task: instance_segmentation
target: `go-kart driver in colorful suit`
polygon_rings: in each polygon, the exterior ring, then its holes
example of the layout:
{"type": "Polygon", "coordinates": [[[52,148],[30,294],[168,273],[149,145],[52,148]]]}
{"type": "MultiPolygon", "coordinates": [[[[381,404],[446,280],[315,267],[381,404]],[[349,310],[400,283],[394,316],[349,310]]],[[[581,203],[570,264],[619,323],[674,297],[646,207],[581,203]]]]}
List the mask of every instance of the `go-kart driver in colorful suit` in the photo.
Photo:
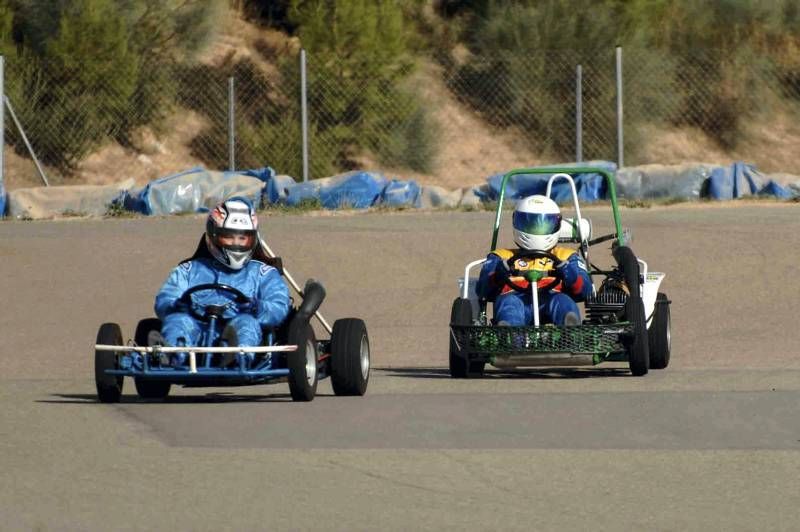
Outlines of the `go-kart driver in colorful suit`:
{"type": "Polygon", "coordinates": [[[550,322],[556,325],[577,325],[581,323],[580,312],[576,302],[584,300],[592,291],[592,283],[583,259],[575,250],[557,245],[562,216],[558,207],[554,201],[544,196],[534,195],[522,199],[517,203],[513,217],[514,238],[519,250],[498,249],[491,252],[482,267],[476,289],[478,296],[494,302],[495,321],[498,325],[525,326],[533,323],[531,282],[536,282],[539,287],[545,287],[554,282],[554,277],[544,277],[545,272],[556,269],[562,281],[547,291],[540,290],[538,294],[541,323],[550,322]],[[548,258],[517,258],[511,267],[506,263],[517,251],[547,251],[563,262],[556,265],[548,258]],[[506,283],[506,278],[520,287],[527,288],[524,292],[517,291],[506,283]]]}
{"type": "MultiPolygon", "coordinates": [[[[222,317],[233,330],[240,346],[257,346],[262,344],[262,327],[276,327],[285,320],[290,310],[290,301],[288,289],[278,270],[264,262],[266,258],[261,250],[257,216],[251,203],[246,198],[234,197],[218,205],[209,213],[205,234],[194,257],[179,264],[170,274],[155,299],[155,312],[162,321],[162,337],[164,346],[199,345],[202,328],[200,323],[189,314],[186,304],[178,299],[186,290],[194,286],[211,283],[225,284],[239,290],[253,302],[250,311],[237,313],[235,304],[228,307],[222,317]],[[253,259],[254,253],[263,260],[253,259]]],[[[199,307],[211,304],[222,305],[230,302],[233,296],[221,290],[203,290],[195,293],[192,297],[199,307]]],[[[184,364],[186,355],[181,353],[173,357],[171,363],[175,366],[184,364]]]]}

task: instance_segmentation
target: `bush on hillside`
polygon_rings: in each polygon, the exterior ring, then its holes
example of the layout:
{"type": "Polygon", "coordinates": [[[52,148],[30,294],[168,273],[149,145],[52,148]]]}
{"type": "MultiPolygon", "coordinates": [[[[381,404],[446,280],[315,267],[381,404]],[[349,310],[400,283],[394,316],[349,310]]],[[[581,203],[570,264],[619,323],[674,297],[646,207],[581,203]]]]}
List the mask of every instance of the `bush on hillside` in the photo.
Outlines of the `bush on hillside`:
{"type": "MultiPolygon", "coordinates": [[[[413,91],[406,88],[404,82],[414,69],[407,49],[403,13],[394,1],[382,0],[378,2],[363,0],[345,3],[313,2],[292,2],[286,23],[298,29],[300,39],[308,54],[307,81],[310,177],[317,178],[356,168],[365,156],[374,157],[384,164],[428,171],[436,152],[435,130],[427,111],[413,91]],[[336,24],[337,32],[330,32],[331,24],[336,24]]],[[[243,60],[215,73],[206,71],[199,77],[211,80],[209,87],[219,86],[227,76],[234,76],[236,85],[236,167],[269,165],[277,171],[298,177],[302,175],[300,77],[297,56],[283,56],[278,63],[279,75],[270,79],[253,61],[243,60]]],[[[206,154],[205,161],[214,166],[227,167],[228,132],[218,108],[221,100],[205,101],[216,91],[210,90],[191,98],[191,86],[184,92],[192,108],[205,114],[213,124],[209,131],[203,132],[193,143],[196,155],[206,154]]]]}
{"type": "MultiPolygon", "coordinates": [[[[66,172],[72,170],[83,157],[110,137],[124,143],[132,129],[144,124],[156,127],[172,108],[176,85],[172,72],[173,65],[190,57],[209,37],[222,0],[80,0],[69,2],[32,1],[14,5],[13,48],[19,51],[19,58],[8,61],[7,90],[40,159],[66,172]]],[[[25,149],[14,129],[9,138],[19,152],[25,149]]],[[[5,18],[0,5],[0,29],[5,18]]]]}
{"type": "MultiPolygon", "coordinates": [[[[791,0],[762,3],[750,2],[700,3],[689,0],[655,3],[644,0],[557,0],[502,3],[491,0],[471,0],[467,2],[443,2],[439,13],[460,17],[464,40],[472,53],[465,64],[450,63],[453,90],[498,126],[516,125],[537,132],[536,148],[568,159],[574,152],[574,107],[568,104],[574,91],[575,64],[584,65],[584,130],[602,133],[584,137],[584,153],[588,158],[605,157],[615,153],[615,88],[613,50],[617,43],[624,46],[625,120],[627,134],[637,132],[642,124],[666,124],[697,127],[727,148],[734,147],[743,134],[743,125],[780,92],[796,98],[800,90],[794,79],[800,79],[800,62],[791,59],[800,42],[796,32],[800,12],[791,0]]],[[[635,140],[627,136],[626,146],[636,146],[635,140]]]]}
{"type": "MultiPolygon", "coordinates": [[[[317,135],[339,143],[340,149],[325,155],[329,165],[343,169],[362,153],[373,153],[382,163],[408,167],[414,170],[425,171],[431,167],[435,149],[433,144],[421,146],[425,139],[432,139],[426,110],[413,92],[402,89],[403,82],[413,73],[413,62],[409,52],[408,33],[402,8],[392,0],[340,2],[335,3],[314,0],[305,2],[293,2],[289,19],[298,26],[301,41],[309,56],[309,113],[317,135]],[[329,31],[333,25],[337,31],[329,31]]],[[[316,161],[320,154],[315,151],[312,158],[316,161]]]]}

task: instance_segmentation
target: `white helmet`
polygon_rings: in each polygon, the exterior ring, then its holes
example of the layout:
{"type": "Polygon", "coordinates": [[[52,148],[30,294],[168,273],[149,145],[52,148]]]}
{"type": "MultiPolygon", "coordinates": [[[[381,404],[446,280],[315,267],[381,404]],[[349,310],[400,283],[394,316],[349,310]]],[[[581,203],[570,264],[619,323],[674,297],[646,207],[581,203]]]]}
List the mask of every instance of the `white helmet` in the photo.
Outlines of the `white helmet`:
{"type": "Polygon", "coordinates": [[[542,195],[534,195],[522,199],[517,202],[513,216],[514,239],[517,245],[524,249],[536,251],[550,251],[558,242],[558,234],[560,229],[562,218],[559,207],[552,199],[542,195]]]}
{"type": "Polygon", "coordinates": [[[233,197],[218,205],[209,213],[206,226],[206,243],[210,253],[218,261],[230,269],[239,270],[249,261],[259,241],[257,230],[258,222],[255,210],[248,199],[240,197],[233,197]]]}

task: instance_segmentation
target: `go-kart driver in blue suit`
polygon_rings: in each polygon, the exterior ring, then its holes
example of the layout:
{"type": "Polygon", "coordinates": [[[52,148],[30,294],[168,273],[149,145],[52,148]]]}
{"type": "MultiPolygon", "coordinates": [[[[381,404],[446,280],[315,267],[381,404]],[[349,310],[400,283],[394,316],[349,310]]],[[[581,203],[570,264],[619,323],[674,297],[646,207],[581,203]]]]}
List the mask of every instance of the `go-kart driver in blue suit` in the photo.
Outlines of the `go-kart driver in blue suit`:
{"type": "MultiPolygon", "coordinates": [[[[162,321],[162,334],[164,346],[198,345],[202,329],[200,323],[188,313],[186,306],[179,298],[189,288],[202,284],[215,283],[228,285],[240,291],[254,302],[250,311],[237,314],[235,306],[228,307],[222,317],[235,332],[239,346],[257,346],[262,344],[262,327],[276,327],[285,320],[290,310],[290,301],[288,289],[278,270],[267,264],[260,242],[257,216],[251,203],[246,198],[234,197],[218,205],[209,213],[204,237],[194,257],[179,264],[170,274],[155,299],[155,312],[162,321]]],[[[206,290],[197,292],[192,297],[199,305],[224,304],[231,302],[231,296],[223,291],[206,290]]],[[[175,366],[184,364],[186,355],[178,354],[170,362],[175,366]]]]}
{"type": "Polygon", "coordinates": [[[498,325],[527,326],[533,322],[531,282],[536,282],[539,287],[545,287],[554,282],[554,277],[544,277],[544,272],[558,270],[561,281],[549,290],[539,292],[539,309],[542,322],[550,322],[556,325],[577,325],[581,323],[580,312],[576,302],[584,300],[592,291],[592,283],[584,261],[578,252],[570,248],[557,246],[562,216],[555,202],[545,196],[535,195],[521,199],[517,204],[513,216],[514,239],[520,250],[497,249],[491,252],[482,268],[476,289],[478,296],[495,302],[495,320],[498,325]],[[511,267],[506,262],[517,254],[526,251],[549,252],[562,262],[555,264],[548,258],[517,258],[511,267]],[[505,282],[509,278],[516,286],[527,288],[524,292],[516,291],[505,282]]]}

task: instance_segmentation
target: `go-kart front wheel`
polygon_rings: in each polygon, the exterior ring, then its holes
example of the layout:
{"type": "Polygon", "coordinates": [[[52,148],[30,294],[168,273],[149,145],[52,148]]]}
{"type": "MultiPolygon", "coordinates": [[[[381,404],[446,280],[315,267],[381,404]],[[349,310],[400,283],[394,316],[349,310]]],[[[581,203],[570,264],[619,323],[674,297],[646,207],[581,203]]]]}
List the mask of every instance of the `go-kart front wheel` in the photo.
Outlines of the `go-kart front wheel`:
{"type": "Polygon", "coordinates": [[[336,321],[333,326],[331,337],[331,383],[336,396],[361,396],[365,394],[368,384],[370,368],[370,351],[366,325],[361,319],[353,318],[344,318],[336,321]]]}
{"type": "Polygon", "coordinates": [[[135,377],[134,381],[137,392],[141,399],[145,399],[164,400],[168,395],[171,388],[171,383],[162,380],[148,379],[139,377],[135,377]]]}
{"type": "Polygon", "coordinates": [[[670,307],[669,300],[666,294],[659,292],[657,296],[651,325],[648,331],[650,366],[651,369],[663,369],[667,367],[670,361],[671,341],[671,328],[670,307]]]}
{"type": "MultiPolygon", "coordinates": [[[[161,400],[167,397],[171,388],[171,384],[165,381],[135,377],[134,381],[137,392],[141,399],[147,399],[161,400]]],[[[140,346],[147,346],[151,331],[160,331],[162,326],[161,320],[157,318],[146,318],[139,321],[135,330],[134,339],[135,343],[140,346]]]]}
{"type": "Polygon", "coordinates": [[[631,322],[633,329],[633,336],[627,342],[626,349],[629,361],[630,372],[635,376],[642,376],[648,373],[649,365],[649,354],[648,333],[646,325],[646,318],[642,299],[639,297],[630,296],[625,305],[625,316],[627,321],[631,322]]]}
{"type": "MultiPolygon", "coordinates": [[[[123,377],[105,374],[106,370],[118,369],[118,353],[110,351],[95,350],[95,379],[98,398],[102,403],[116,403],[120,401],[123,385],[123,377]]],[[[124,345],[121,330],[117,323],[105,323],[100,326],[96,339],[96,344],[115,345],[124,345]]]]}
{"type": "Polygon", "coordinates": [[[297,350],[288,353],[287,362],[289,373],[288,379],[291,396],[294,401],[310,401],[314,399],[318,382],[318,357],[316,340],[313,329],[306,320],[294,318],[290,324],[288,334],[288,343],[297,346],[297,350]]]}
{"type": "Polygon", "coordinates": [[[633,336],[626,341],[626,349],[631,373],[635,376],[642,376],[648,373],[650,365],[648,335],[644,305],[641,295],[640,284],[640,270],[638,261],[631,248],[624,246],[618,246],[613,248],[612,252],[620,271],[623,275],[629,294],[624,309],[624,319],[633,325],[633,336]]]}
{"type": "MultiPolygon", "coordinates": [[[[466,353],[462,353],[451,331],[450,339],[449,358],[449,365],[450,373],[452,378],[464,378],[479,377],[483,375],[485,366],[485,362],[469,362],[466,356],[466,353]]],[[[472,308],[471,303],[468,299],[460,298],[456,298],[453,303],[451,311],[451,325],[472,325],[472,308]]]]}

